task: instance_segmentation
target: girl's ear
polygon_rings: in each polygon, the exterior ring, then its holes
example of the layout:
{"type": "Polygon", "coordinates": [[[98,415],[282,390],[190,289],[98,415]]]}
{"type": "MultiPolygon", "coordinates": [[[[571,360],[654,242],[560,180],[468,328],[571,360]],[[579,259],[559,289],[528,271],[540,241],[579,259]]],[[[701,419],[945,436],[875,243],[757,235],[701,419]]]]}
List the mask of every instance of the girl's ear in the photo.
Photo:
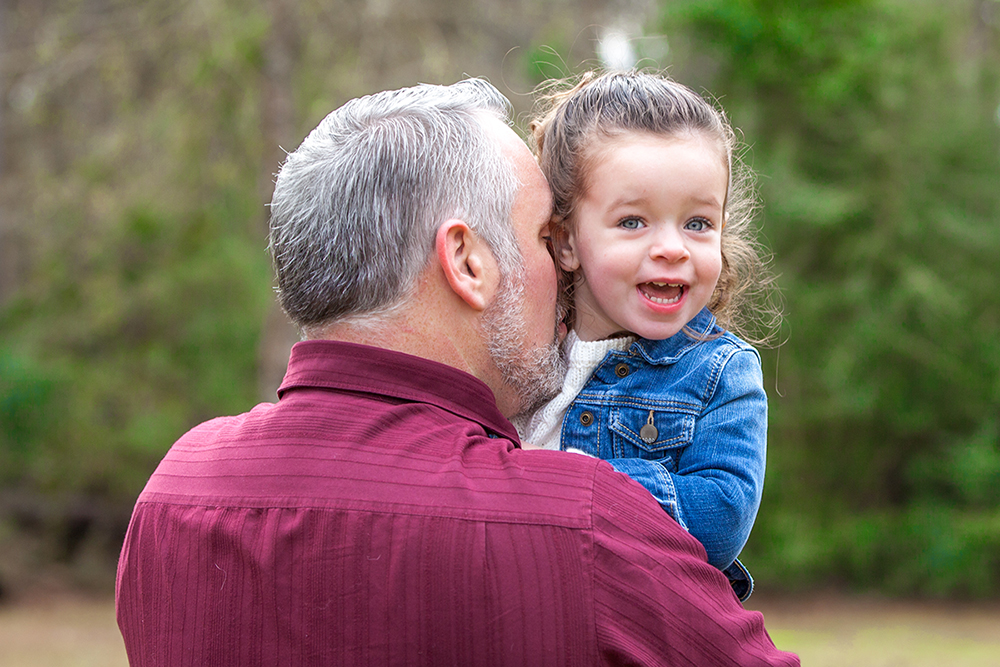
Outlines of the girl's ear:
{"type": "Polygon", "coordinates": [[[576,271],[580,266],[580,262],[575,248],[576,244],[574,233],[566,229],[564,225],[553,226],[551,235],[555,257],[561,268],[566,271],[571,272],[576,271]]]}

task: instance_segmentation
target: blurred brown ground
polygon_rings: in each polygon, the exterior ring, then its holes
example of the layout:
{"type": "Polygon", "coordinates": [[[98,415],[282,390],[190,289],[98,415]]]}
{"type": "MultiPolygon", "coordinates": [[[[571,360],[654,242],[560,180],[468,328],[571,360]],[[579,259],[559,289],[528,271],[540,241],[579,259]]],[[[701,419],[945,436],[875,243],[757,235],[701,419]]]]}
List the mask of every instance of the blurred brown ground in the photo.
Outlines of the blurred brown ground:
{"type": "MultiPolygon", "coordinates": [[[[835,594],[825,594],[806,598],[770,598],[756,594],[746,606],[763,612],[768,629],[779,648],[798,652],[807,667],[909,667],[961,665],[965,667],[1000,667],[1000,601],[977,603],[905,601],[847,597],[835,594]]],[[[0,606],[0,667],[115,667],[128,665],[115,622],[113,602],[109,597],[50,593],[0,606]]]]}

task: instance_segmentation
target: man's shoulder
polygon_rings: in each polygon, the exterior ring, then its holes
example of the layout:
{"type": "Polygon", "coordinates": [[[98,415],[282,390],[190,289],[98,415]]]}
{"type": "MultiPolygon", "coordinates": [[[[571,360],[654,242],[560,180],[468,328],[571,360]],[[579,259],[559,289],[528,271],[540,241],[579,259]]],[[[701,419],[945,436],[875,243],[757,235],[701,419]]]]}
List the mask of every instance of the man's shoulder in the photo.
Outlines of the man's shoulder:
{"type": "Polygon", "coordinates": [[[577,488],[570,496],[586,508],[590,527],[605,530],[608,525],[614,525],[638,541],[646,540],[655,535],[679,540],[684,550],[696,555],[699,548],[698,543],[666,513],[647,490],[629,476],[614,469],[607,461],[580,453],[552,450],[530,450],[526,452],[525,468],[531,470],[543,483],[577,488]]]}
{"type": "Polygon", "coordinates": [[[620,533],[616,540],[626,536],[628,540],[647,542],[655,537],[679,541],[686,551],[693,546],[695,554],[700,546],[657,502],[647,489],[627,475],[616,470],[605,461],[600,461],[605,464],[594,469],[592,498],[595,529],[601,529],[602,522],[615,527],[614,533],[620,533]]]}
{"type": "Polygon", "coordinates": [[[167,452],[168,456],[178,456],[187,453],[193,453],[217,443],[242,438],[242,430],[249,424],[256,420],[263,422],[274,408],[276,404],[264,402],[255,406],[249,411],[238,414],[217,416],[197,424],[181,435],[167,452]]]}
{"type": "Polygon", "coordinates": [[[143,493],[142,501],[237,507],[307,507],[317,510],[345,510],[376,513],[405,513],[443,519],[494,521],[587,528],[591,525],[596,475],[617,474],[603,461],[570,453],[519,449],[512,440],[490,434],[482,425],[429,404],[402,403],[368,414],[357,405],[328,405],[326,414],[297,418],[272,404],[260,404],[248,413],[211,419],[187,431],[167,452],[143,493]]]}

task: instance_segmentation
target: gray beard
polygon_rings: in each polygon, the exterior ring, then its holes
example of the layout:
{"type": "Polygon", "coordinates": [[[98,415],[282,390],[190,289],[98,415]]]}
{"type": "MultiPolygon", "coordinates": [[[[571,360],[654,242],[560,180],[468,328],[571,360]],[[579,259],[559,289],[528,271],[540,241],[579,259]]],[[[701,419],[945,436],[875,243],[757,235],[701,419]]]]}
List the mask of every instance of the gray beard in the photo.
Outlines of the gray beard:
{"type": "Polygon", "coordinates": [[[524,311],[525,307],[524,286],[523,280],[503,275],[497,296],[484,312],[484,327],[489,354],[507,383],[520,398],[520,409],[516,412],[524,412],[535,409],[560,391],[567,367],[560,352],[556,327],[559,317],[553,324],[553,339],[548,345],[534,349],[527,349],[524,311]]]}

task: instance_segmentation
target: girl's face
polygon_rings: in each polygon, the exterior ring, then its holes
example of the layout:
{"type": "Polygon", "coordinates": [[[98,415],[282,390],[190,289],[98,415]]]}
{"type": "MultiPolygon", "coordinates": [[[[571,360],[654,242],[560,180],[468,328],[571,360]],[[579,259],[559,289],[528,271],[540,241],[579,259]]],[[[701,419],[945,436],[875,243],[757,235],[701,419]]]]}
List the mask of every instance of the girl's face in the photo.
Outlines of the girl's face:
{"type": "Polygon", "coordinates": [[[700,134],[671,137],[635,133],[609,139],[594,155],[593,164],[564,236],[556,241],[562,268],[576,272],[574,299],[576,311],[575,328],[581,340],[597,340],[625,330],[651,340],[665,339],[677,333],[710,301],[721,272],[721,243],[728,174],[718,145],[700,134]]]}

